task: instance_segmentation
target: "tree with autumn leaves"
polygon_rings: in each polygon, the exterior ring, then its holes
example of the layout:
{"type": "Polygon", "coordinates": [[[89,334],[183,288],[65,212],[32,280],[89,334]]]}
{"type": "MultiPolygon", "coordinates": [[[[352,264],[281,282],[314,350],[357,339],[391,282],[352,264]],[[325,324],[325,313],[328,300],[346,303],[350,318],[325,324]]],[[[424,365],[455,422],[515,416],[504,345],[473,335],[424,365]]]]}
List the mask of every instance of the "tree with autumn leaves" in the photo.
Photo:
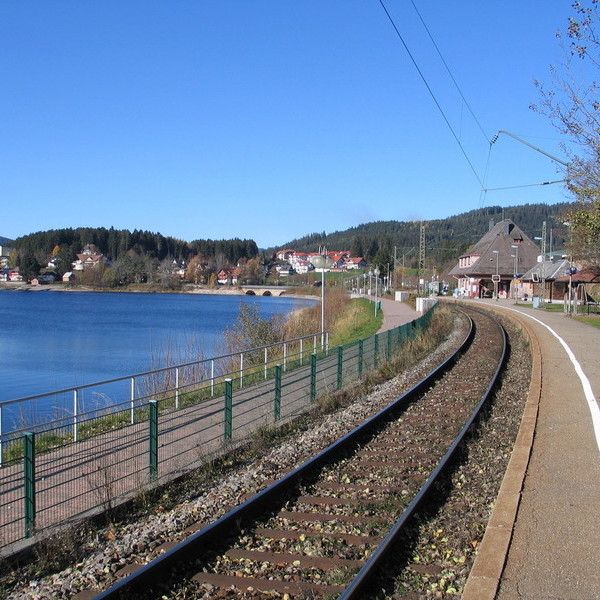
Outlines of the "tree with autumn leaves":
{"type": "Polygon", "coordinates": [[[548,116],[556,128],[565,136],[571,145],[563,145],[570,159],[565,174],[568,189],[577,201],[576,207],[565,215],[571,234],[570,249],[574,258],[588,266],[600,267],[600,87],[598,81],[600,66],[600,0],[585,0],[573,2],[574,15],[569,18],[565,33],[558,33],[564,52],[564,63],[552,67],[553,84],[549,87],[536,80],[541,102],[531,108],[548,116]]]}

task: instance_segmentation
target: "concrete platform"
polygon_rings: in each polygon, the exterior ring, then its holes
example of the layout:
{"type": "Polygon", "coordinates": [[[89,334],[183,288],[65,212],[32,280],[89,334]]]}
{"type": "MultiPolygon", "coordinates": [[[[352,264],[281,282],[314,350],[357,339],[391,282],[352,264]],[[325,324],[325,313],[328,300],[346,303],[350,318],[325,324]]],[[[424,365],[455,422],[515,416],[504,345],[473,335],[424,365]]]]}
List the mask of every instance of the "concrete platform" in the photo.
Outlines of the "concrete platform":
{"type": "Polygon", "coordinates": [[[534,367],[529,396],[515,447],[489,524],[462,598],[468,600],[590,600],[600,598],[600,571],[597,557],[600,547],[600,413],[597,405],[600,394],[600,329],[583,324],[564,314],[518,306],[507,300],[466,300],[468,304],[501,311],[512,316],[523,326],[531,339],[534,367]]]}

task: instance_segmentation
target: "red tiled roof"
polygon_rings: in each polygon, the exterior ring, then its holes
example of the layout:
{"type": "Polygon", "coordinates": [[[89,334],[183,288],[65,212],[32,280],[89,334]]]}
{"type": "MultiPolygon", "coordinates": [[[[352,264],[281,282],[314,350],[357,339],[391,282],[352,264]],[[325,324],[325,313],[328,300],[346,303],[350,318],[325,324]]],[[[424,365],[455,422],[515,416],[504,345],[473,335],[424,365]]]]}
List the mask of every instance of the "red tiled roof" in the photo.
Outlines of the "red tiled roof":
{"type": "Polygon", "coordinates": [[[571,276],[573,283],[600,283],[600,269],[592,268],[584,269],[572,275],[573,276],[566,275],[556,279],[556,281],[563,282],[569,281],[571,276]]]}

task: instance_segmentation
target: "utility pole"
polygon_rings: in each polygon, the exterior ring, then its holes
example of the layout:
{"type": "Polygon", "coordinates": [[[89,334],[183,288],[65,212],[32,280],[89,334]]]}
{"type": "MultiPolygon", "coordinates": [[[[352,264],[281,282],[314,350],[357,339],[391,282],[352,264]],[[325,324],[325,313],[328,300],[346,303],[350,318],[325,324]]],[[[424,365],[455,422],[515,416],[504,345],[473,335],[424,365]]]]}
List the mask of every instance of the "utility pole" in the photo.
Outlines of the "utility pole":
{"type": "Polygon", "coordinates": [[[546,221],[543,221],[542,230],[542,274],[541,281],[542,287],[540,297],[540,303],[543,307],[545,300],[545,291],[546,283],[545,272],[546,250],[546,221]]]}
{"type": "Polygon", "coordinates": [[[421,279],[421,275],[424,271],[425,255],[425,225],[421,223],[420,228],[419,253],[418,278],[418,284],[419,296],[421,291],[421,285],[420,281],[421,279]]]}
{"type": "Polygon", "coordinates": [[[391,284],[390,284],[392,289],[395,290],[397,289],[397,248],[398,247],[394,246],[393,268],[393,271],[391,279],[391,284]]]}

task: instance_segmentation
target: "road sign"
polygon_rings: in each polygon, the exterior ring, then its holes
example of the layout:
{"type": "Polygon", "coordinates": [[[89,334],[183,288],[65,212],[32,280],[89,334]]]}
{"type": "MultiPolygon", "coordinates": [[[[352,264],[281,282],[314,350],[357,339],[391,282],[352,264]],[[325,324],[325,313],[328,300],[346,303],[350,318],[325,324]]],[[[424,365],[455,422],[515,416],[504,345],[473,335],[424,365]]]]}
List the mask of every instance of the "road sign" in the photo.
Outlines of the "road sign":
{"type": "Polygon", "coordinates": [[[494,283],[500,282],[501,278],[500,275],[498,275],[494,274],[493,276],[492,274],[492,282],[496,282],[494,283]]]}

